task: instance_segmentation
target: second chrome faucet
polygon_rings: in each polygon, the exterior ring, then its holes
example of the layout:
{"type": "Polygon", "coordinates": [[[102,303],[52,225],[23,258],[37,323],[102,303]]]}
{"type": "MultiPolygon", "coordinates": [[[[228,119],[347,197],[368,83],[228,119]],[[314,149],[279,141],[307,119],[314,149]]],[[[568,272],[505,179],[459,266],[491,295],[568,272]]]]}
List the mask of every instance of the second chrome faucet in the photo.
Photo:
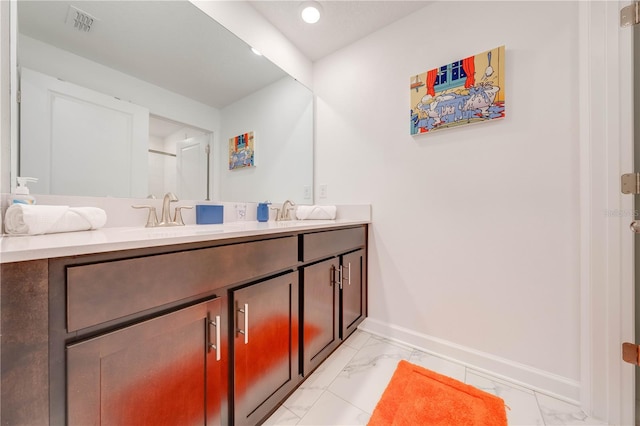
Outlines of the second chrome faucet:
{"type": "Polygon", "coordinates": [[[149,209],[146,227],[160,227],[181,226],[185,226],[181,213],[181,209],[190,209],[194,206],[179,206],[175,208],[173,219],[171,219],[170,208],[170,203],[178,201],[177,197],[173,192],[169,192],[164,195],[160,223],[158,220],[155,207],[148,205],[134,205],[131,207],[140,209],[145,208],[149,209]]]}
{"type": "Polygon", "coordinates": [[[282,206],[281,210],[277,212],[276,219],[278,221],[286,221],[294,219],[291,216],[291,212],[295,210],[295,203],[289,200],[286,200],[282,205],[282,206]]]}

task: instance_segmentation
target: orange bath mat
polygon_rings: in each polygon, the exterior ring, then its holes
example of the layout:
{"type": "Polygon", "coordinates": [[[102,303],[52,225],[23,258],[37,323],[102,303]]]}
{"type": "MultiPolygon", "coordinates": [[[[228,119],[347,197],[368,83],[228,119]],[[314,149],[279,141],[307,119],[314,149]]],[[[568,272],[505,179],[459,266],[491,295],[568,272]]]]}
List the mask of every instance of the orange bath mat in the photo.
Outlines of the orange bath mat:
{"type": "Polygon", "coordinates": [[[500,398],[458,381],[402,360],[396,370],[375,409],[367,426],[389,426],[440,425],[507,426],[507,421],[504,401],[500,398]]]}

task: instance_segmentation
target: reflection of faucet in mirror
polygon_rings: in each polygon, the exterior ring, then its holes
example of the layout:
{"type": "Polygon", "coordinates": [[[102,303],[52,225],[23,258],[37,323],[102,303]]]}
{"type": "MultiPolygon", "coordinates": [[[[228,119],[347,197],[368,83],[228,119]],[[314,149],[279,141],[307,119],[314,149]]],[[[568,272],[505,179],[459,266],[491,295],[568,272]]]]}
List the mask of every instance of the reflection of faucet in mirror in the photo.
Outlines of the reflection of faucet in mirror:
{"type": "Polygon", "coordinates": [[[295,203],[289,200],[286,200],[283,204],[281,209],[277,218],[277,220],[292,220],[291,213],[294,209],[295,203]]]}

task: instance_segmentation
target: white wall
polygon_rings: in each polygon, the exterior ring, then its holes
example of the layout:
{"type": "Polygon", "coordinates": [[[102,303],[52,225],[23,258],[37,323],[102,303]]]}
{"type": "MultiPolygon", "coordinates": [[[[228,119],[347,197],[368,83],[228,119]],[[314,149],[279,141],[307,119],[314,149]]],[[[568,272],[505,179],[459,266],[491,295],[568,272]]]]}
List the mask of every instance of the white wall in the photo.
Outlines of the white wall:
{"type": "Polygon", "coordinates": [[[222,109],[221,113],[222,119],[221,144],[216,151],[220,168],[219,182],[222,189],[220,200],[229,201],[248,201],[261,202],[267,200],[280,203],[290,199],[298,203],[311,203],[311,198],[304,199],[304,186],[312,187],[313,183],[312,137],[313,131],[313,96],[306,88],[290,77],[285,77],[277,82],[222,109]],[[228,170],[228,139],[251,131],[255,132],[255,167],[228,170]]]}
{"type": "Polygon", "coordinates": [[[580,369],[576,358],[580,351],[578,193],[577,29],[577,2],[438,2],[314,64],[314,90],[316,94],[316,184],[328,184],[328,203],[372,203],[373,219],[369,255],[369,329],[505,375],[572,400],[579,400],[580,369]],[[505,44],[506,48],[506,119],[414,137],[409,135],[409,79],[412,75],[505,44]]]}

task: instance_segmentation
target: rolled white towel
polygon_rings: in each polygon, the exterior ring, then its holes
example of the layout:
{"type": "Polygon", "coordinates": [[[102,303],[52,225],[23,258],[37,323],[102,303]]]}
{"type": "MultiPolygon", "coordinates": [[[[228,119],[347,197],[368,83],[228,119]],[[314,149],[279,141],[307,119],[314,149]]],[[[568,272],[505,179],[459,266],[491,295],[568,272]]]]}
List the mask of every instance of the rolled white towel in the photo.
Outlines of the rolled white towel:
{"type": "Polygon", "coordinates": [[[336,206],[331,206],[329,205],[325,206],[313,205],[311,206],[298,206],[296,210],[296,218],[299,220],[332,220],[336,218],[336,214],[337,210],[336,206]]]}
{"type": "Polygon", "coordinates": [[[105,211],[99,208],[91,207],[76,207],[60,206],[13,204],[7,210],[5,216],[5,231],[12,235],[35,235],[98,229],[105,225],[107,219],[105,211]]]}

